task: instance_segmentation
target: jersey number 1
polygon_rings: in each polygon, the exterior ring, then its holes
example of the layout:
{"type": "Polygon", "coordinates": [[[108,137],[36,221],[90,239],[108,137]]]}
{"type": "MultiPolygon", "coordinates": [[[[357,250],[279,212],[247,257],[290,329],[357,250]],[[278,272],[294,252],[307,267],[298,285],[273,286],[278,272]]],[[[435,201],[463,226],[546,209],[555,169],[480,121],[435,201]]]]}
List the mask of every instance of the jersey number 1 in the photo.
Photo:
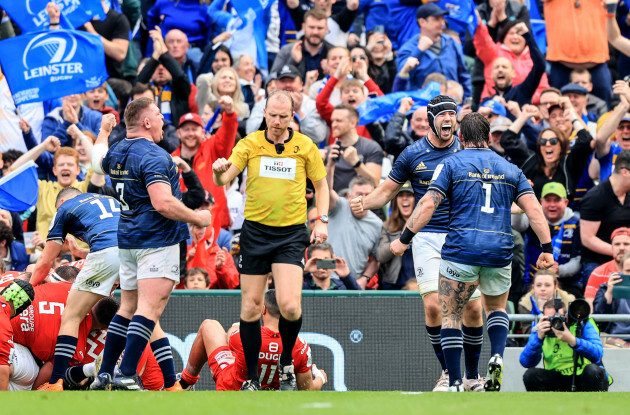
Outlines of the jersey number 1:
{"type": "Polygon", "coordinates": [[[480,208],[482,212],[487,213],[494,213],[494,208],[490,206],[491,197],[492,185],[491,183],[485,183],[482,185],[485,192],[485,205],[480,208]]]}

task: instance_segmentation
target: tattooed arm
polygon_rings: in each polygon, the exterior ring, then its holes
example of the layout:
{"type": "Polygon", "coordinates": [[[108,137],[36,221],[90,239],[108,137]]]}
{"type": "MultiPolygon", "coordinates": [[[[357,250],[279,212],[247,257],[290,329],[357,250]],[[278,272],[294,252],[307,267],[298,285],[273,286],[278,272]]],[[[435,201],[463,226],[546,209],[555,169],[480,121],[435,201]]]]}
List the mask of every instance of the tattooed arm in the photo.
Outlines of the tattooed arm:
{"type": "Polygon", "coordinates": [[[430,220],[433,214],[439,205],[444,200],[444,196],[438,191],[431,189],[421,198],[411,215],[406,224],[406,227],[415,233],[419,232],[430,220]]]}
{"type": "Polygon", "coordinates": [[[419,232],[430,220],[433,214],[441,202],[445,198],[442,194],[436,190],[430,189],[420,200],[416,206],[411,216],[407,222],[400,238],[393,241],[390,245],[390,249],[392,253],[397,256],[402,256],[406,250],[413,234],[419,232]],[[401,242],[401,238],[404,242],[401,242]]]}

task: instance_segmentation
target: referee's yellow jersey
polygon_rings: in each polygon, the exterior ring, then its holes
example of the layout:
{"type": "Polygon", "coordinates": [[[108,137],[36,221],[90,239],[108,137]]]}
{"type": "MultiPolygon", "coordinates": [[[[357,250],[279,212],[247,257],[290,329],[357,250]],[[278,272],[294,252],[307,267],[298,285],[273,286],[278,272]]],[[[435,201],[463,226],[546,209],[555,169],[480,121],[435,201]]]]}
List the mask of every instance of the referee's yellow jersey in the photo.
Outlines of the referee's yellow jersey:
{"type": "Polygon", "coordinates": [[[317,147],[309,137],[297,132],[293,133],[291,140],[284,144],[285,148],[282,154],[277,154],[275,146],[266,139],[263,131],[257,131],[240,140],[233,150],[229,160],[241,171],[247,166],[247,173],[246,192],[247,196],[244,214],[245,219],[269,226],[282,227],[306,223],[306,212],[305,185],[307,176],[313,183],[327,176],[321,155],[317,147]]]}

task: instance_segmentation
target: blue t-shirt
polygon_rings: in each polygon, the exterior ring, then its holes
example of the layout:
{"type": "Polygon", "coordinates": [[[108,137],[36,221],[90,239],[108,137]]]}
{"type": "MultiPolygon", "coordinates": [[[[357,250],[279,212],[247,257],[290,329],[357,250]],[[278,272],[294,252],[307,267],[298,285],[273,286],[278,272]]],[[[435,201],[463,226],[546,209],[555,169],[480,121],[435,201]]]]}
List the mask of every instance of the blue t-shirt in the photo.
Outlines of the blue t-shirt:
{"type": "Polygon", "coordinates": [[[118,230],[118,244],[121,249],[138,249],[163,247],[177,244],[188,238],[188,228],[185,223],[168,219],[155,210],[151,203],[147,188],[154,183],[162,182],[170,185],[174,197],[181,200],[178,169],[167,152],[154,143],[144,138],[138,138],[130,139],[126,138],[113,145],[102,161],[102,170],[109,175],[121,205],[121,214],[118,230]]]}
{"type": "Polygon", "coordinates": [[[466,265],[490,267],[505,267],[512,261],[514,247],[511,226],[511,215],[510,211],[512,203],[522,196],[533,191],[522,171],[489,149],[467,149],[447,159],[437,167],[429,189],[438,191],[451,200],[448,234],[441,251],[443,259],[466,265]]]}
{"type": "Polygon", "coordinates": [[[614,163],[618,154],[623,151],[617,142],[612,142],[608,154],[598,159],[600,166],[600,182],[604,181],[612,174],[614,167],[614,163]]]}
{"type": "Polygon", "coordinates": [[[120,215],[120,206],[117,200],[109,196],[87,193],[77,196],[64,202],[58,209],[52,220],[47,238],[48,241],[57,240],[64,242],[67,234],[71,234],[90,246],[90,251],[94,252],[118,245],[117,233],[120,215]]]}
{"type": "MultiPolygon", "coordinates": [[[[423,197],[429,186],[436,167],[448,157],[460,151],[460,141],[456,138],[449,146],[442,148],[438,148],[430,143],[426,136],[405,148],[397,159],[388,177],[396,183],[402,184],[410,179],[414,194],[416,203],[423,197]]],[[[448,230],[448,219],[450,202],[448,197],[438,207],[429,223],[424,227],[422,231],[427,232],[435,232],[446,233],[448,230]]]]}

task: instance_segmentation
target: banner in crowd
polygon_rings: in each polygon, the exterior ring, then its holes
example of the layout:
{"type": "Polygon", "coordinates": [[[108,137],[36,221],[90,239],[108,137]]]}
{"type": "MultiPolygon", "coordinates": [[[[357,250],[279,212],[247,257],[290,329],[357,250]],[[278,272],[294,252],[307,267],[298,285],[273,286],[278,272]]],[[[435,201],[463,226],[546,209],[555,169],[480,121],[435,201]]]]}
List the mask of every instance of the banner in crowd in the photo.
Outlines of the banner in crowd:
{"type": "Polygon", "coordinates": [[[231,26],[233,32],[231,41],[226,42],[232,52],[233,56],[245,54],[256,58],[253,60],[257,63],[257,67],[261,68],[268,69],[268,57],[265,42],[267,34],[267,26],[266,22],[269,18],[269,9],[273,2],[269,0],[231,0],[230,3],[238,15],[228,28],[231,26]],[[252,37],[255,42],[252,45],[252,37]]]}
{"type": "Polygon", "coordinates": [[[84,92],[102,85],[108,77],[105,65],[104,47],[100,36],[78,31],[54,30],[55,31],[35,32],[7,39],[0,42],[0,62],[13,96],[16,105],[41,101],[84,92]]]}
{"type": "Polygon", "coordinates": [[[537,0],[528,0],[530,18],[530,22],[532,30],[532,33],[537,44],[542,53],[545,54],[547,49],[546,28],[546,24],[540,13],[538,5],[537,0]]]}
{"type": "Polygon", "coordinates": [[[10,0],[0,0],[0,5],[17,25],[25,32],[38,31],[48,29],[50,20],[45,6],[51,1],[58,5],[62,14],[60,22],[62,28],[70,29],[78,27],[95,18],[104,19],[106,16],[100,0],[27,0],[22,1],[10,0]]]}
{"type": "Polygon", "coordinates": [[[31,160],[26,163],[14,171],[0,179],[0,208],[3,209],[16,212],[23,212],[36,204],[38,199],[38,176],[36,164],[31,160]]]}
{"type": "Polygon", "coordinates": [[[386,94],[379,97],[368,99],[359,105],[357,109],[360,115],[359,125],[363,125],[378,121],[379,122],[386,122],[390,120],[392,116],[398,109],[400,105],[400,101],[404,98],[412,98],[414,102],[414,106],[413,110],[419,106],[426,106],[431,99],[440,94],[440,84],[437,82],[430,82],[424,89],[413,91],[403,91],[386,94]]]}
{"type": "Polygon", "coordinates": [[[463,39],[465,37],[467,29],[471,35],[474,35],[478,24],[478,19],[475,10],[475,4],[473,0],[459,0],[455,1],[451,0],[439,0],[436,4],[441,8],[449,12],[449,14],[445,16],[449,29],[456,31],[463,39]]]}

